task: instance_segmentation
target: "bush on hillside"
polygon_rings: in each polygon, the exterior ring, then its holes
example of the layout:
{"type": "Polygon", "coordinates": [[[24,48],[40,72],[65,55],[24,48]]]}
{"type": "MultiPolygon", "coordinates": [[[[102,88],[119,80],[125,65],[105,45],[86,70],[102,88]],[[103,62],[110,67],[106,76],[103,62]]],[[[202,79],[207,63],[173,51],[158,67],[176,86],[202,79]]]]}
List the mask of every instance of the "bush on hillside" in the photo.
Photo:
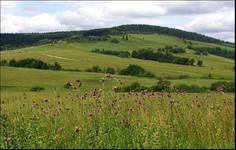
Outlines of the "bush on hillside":
{"type": "Polygon", "coordinates": [[[113,43],[118,44],[119,42],[119,40],[115,38],[113,38],[112,40],[111,38],[111,43],[113,43]]]}
{"type": "Polygon", "coordinates": [[[222,88],[224,92],[235,92],[235,82],[220,81],[217,82],[213,83],[212,82],[210,89],[214,91],[218,91],[221,87],[222,88]]]}
{"type": "Polygon", "coordinates": [[[131,63],[128,67],[119,71],[119,74],[124,75],[138,76],[147,77],[155,77],[155,75],[151,72],[145,70],[145,69],[138,65],[132,64],[131,63]]]}
{"type": "Polygon", "coordinates": [[[111,67],[109,67],[105,69],[105,73],[114,74],[115,74],[115,69],[111,67]]]}
{"type": "Polygon", "coordinates": [[[24,59],[16,61],[15,59],[11,59],[9,62],[9,66],[16,67],[34,68],[37,69],[46,69],[57,70],[61,70],[62,68],[60,64],[56,62],[55,61],[54,65],[48,64],[40,60],[32,58],[27,58],[25,59],[24,59]]]}
{"type": "Polygon", "coordinates": [[[37,91],[35,92],[40,91],[44,90],[44,88],[39,86],[35,86],[31,88],[30,91],[37,91]]]}
{"type": "Polygon", "coordinates": [[[143,86],[142,86],[137,82],[135,82],[130,85],[123,87],[122,90],[124,92],[132,92],[130,91],[134,92],[137,92],[145,90],[147,90],[147,88],[143,86]]]}
{"type": "Polygon", "coordinates": [[[176,91],[181,92],[196,93],[201,93],[209,91],[208,90],[208,88],[206,87],[201,87],[196,85],[192,85],[180,84],[181,85],[176,85],[175,88],[176,91]]]}
{"type": "Polygon", "coordinates": [[[163,91],[167,92],[171,91],[171,82],[165,79],[160,79],[157,83],[157,84],[151,87],[150,86],[150,91],[158,92],[156,91],[160,92],[163,91]]]}
{"type": "Polygon", "coordinates": [[[99,49],[95,48],[97,49],[92,50],[92,52],[97,53],[105,54],[110,55],[114,55],[115,56],[127,58],[130,57],[130,53],[126,51],[111,50],[99,49]]]}
{"type": "Polygon", "coordinates": [[[1,60],[0,62],[0,66],[5,66],[9,65],[7,60],[1,60]]]}
{"type": "Polygon", "coordinates": [[[96,66],[92,66],[91,68],[84,70],[87,72],[102,72],[102,70],[97,64],[96,66]]]}

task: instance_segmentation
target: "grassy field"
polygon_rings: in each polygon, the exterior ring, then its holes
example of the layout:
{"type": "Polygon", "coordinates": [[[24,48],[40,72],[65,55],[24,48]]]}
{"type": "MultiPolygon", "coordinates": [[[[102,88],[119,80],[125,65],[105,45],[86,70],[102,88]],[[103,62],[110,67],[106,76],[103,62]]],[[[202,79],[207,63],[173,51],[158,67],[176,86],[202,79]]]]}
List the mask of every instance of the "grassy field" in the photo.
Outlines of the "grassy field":
{"type": "Polygon", "coordinates": [[[235,148],[234,107],[234,94],[228,94],[220,95],[216,93],[206,94],[172,94],[167,96],[167,93],[141,93],[117,94],[110,92],[98,92],[90,91],[86,93],[78,92],[63,93],[53,92],[40,93],[4,92],[1,93],[1,104],[2,108],[1,119],[1,134],[0,147],[3,148],[178,148],[213,148],[217,149],[226,148],[235,148]]]}
{"type": "MultiPolygon", "coordinates": [[[[155,61],[142,60],[138,59],[128,58],[120,58],[120,57],[91,53],[90,51],[95,48],[100,48],[116,50],[120,50],[129,51],[142,48],[155,48],[162,47],[166,45],[177,45],[181,47],[186,47],[187,45],[181,39],[169,36],[156,34],[152,35],[145,35],[135,34],[130,37],[128,41],[122,41],[117,44],[112,43],[109,41],[101,41],[97,42],[92,41],[82,42],[73,43],[61,42],[57,44],[49,45],[51,44],[25,48],[16,50],[8,51],[1,52],[1,58],[9,60],[13,58],[18,59],[27,58],[31,57],[39,59],[49,63],[59,62],[63,68],[68,69],[77,69],[84,70],[89,68],[95,65],[98,65],[103,68],[108,67],[112,67],[116,69],[121,69],[126,67],[130,64],[136,64],[141,66],[148,71],[152,71],[158,77],[177,77],[180,75],[188,75],[192,78],[194,78],[200,82],[202,78],[207,77],[210,73],[214,79],[222,79],[233,80],[235,75],[233,69],[234,65],[234,61],[229,59],[212,55],[206,56],[201,56],[193,54],[193,52],[189,50],[184,54],[178,54],[178,56],[192,58],[196,59],[203,60],[203,67],[177,65],[177,64],[160,63],[155,61]]],[[[216,46],[218,45],[212,44],[207,45],[210,46],[216,46]]],[[[200,44],[203,42],[194,42],[200,44]]],[[[232,50],[232,48],[228,47],[227,48],[232,50]]],[[[208,43],[202,43],[206,45],[208,43]]]]}
{"type": "MultiPolygon", "coordinates": [[[[2,60],[33,58],[39,59],[51,64],[58,62],[65,69],[77,69],[81,71],[57,71],[1,66],[1,106],[0,125],[1,129],[0,148],[178,148],[213,148],[217,149],[226,148],[233,149],[235,145],[235,132],[234,93],[219,94],[215,92],[194,94],[190,93],[148,93],[144,92],[136,93],[113,93],[112,86],[119,86],[118,80],[107,81],[103,84],[99,81],[106,75],[102,73],[84,72],[89,68],[98,64],[101,68],[112,67],[117,70],[125,68],[130,64],[136,64],[154,73],[158,77],[175,78],[170,80],[172,86],[182,84],[204,86],[208,87],[216,81],[234,81],[235,74],[233,68],[236,64],[233,60],[211,55],[205,56],[195,55],[193,51],[186,49],[187,44],[181,39],[169,36],[155,34],[151,35],[137,34],[131,34],[128,41],[121,40],[120,36],[112,36],[120,39],[120,43],[116,44],[106,41],[67,42],[63,41],[53,44],[35,46],[0,52],[2,60]],[[156,49],[167,45],[176,45],[185,48],[188,53],[174,54],[180,57],[185,57],[203,60],[203,67],[181,65],[129,58],[122,58],[114,56],[91,53],[93,48],[130,51],[145,48],[156,49]],[[79,79],[83,82],[81,88],[77,90],[65,89],[64,84],[69,81],[74,82],[79,79]],[[43,87],[45,91],[35,92],[30,92],[31,88],[36,86],[43,87]],[[189,75],[187,79],[177,79],[181,75],[189,75]],[[210,73],[213,79],[206,78],[210,73]],[[93,89],[101,89],[96,91],[93,89]]],[[[134,82],[138,82],[142,85],[150,87],[158,82],[158,78],[150,78],[118,75],[114,74],[115,79],[121,80],[124,86],[129,85],[134,82]]],[[[220,47],[233,51],[235,48],[202,42],[192,41],[195,46],[220,47]]]]}
{"type": "MultiPolygon", "coordinates": [[[[46,91],[51,91],[54,89],[61,91],[69,91],[64,88],[64,84],[68,81],[73,82],[79,79],[82,81],[82,87],[79,89],[82,91],[90,90],[95,88],[100,89],[98,88],[103,88],[103,84],[99,81],[106,75],[103,73],[96,73],[82,72],[60,71],[54,71],[23,68],[5,67],[1,67],[1,91],[29,91],[32,87],[37,86],[44,87],[46,91]]],[[[138,82],[145,86],[152,86],[159,81],[156,79],[140,77],[128,76],[115,75],[115,78],[119,79],[123,82],[123,86],[129,85],[134,82],[138,82]]],[[[188,79],[178,79],[170,80],[172,85],[176,85],[184,83],[191,85],[196,85],[209,87],[210,84],[219,80],[215,79],[195,79],[190,78],[188,79]]],[[[104,89],[107,91],[111,91],[113,86],[120,86],[116,79],[112,81],[105,82],[104,89]]],[[[229,81],[227,80],[220,80],[222,81],[229,81]]]]}

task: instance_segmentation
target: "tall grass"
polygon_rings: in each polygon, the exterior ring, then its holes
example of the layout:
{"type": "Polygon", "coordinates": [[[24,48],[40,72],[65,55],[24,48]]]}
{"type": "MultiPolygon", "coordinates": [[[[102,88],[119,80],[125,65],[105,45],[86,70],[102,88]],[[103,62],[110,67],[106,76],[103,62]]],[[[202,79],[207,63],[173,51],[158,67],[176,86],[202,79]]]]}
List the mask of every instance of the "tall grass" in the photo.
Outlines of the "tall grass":
{"type": "Polygon", "coordinates": [[[139,93],[117,94],[110,92],[105,93],[102,91],[95,90],[85,93],[69,93],[65,94],[49,93],[9,93],[2,93],[1,100],[1,114],[0,118],[1,128],[0,148],[5,148],[235,148],[234,136],[235,132],[234,123],[234,99],[232,94],[219,95],[214,93],[210,94],[156,93],[147,93],[143,92],[139,93]]]}

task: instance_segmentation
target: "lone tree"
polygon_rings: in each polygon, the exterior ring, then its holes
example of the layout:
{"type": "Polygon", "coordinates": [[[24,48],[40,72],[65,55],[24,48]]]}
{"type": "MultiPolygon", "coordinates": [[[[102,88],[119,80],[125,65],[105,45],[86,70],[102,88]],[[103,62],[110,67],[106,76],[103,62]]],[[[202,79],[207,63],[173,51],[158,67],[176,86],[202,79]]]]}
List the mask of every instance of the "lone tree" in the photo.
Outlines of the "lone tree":
{"type": "Polygon", "coordinates": [[[128,35],[126,35],[125,38],[125,40],[129,41],[128,40],[128,35]]]}
{"type": "Polygon", "coordinates": [[[204,61],[198,60],[197,63],[198,66],[202,66],[203,62],[204,61]]]}

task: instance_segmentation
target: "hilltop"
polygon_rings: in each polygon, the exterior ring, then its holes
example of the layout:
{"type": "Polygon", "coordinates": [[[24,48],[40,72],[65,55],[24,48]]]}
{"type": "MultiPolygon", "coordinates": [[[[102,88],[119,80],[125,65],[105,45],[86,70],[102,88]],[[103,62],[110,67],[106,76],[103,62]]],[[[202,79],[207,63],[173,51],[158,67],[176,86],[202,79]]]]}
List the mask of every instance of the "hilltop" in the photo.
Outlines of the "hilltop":
{"type": "Polygon", "coordinates": [[[229,46],[230,47],[234,47],[234,43],[232,43],[224,41],[196,33],[192,32],[189,32],[173,28],[164,27],[151,25],[133,24],[129,24],[131,25],[122,25],[114,27],[108,28],[96,29],[80,31],[70,31],[62,32],[40,33],[1,33],[1,40],[0,44],[1,46],[1,50],[12,49],[20,47],[24,47],[37,44],[43,44],[53,42],[60,40],[77,39],[82,39],[93,36],[98,37],[104,37],[112,35],[133,34],[160,34],[172,36],[177,37],[182,39],[199,41],[203,42],[212,43],[229,46]]]}

